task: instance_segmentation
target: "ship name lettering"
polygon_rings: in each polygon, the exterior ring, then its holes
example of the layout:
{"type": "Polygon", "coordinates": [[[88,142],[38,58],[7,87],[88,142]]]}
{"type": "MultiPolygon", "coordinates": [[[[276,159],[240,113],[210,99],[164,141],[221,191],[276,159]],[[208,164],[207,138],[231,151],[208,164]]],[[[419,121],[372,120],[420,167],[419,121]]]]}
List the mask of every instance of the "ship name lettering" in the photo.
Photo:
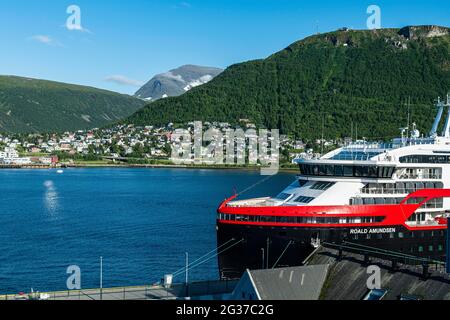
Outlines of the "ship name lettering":
{"type": "Polygon", "coordinates": [[[387,233],[391,233],[396,232],[396,229],[394,228],[370,228],[372,229],[364,228],[360,228],[356,229],[350,229],[350,234],[372,234],[387,233]]]}

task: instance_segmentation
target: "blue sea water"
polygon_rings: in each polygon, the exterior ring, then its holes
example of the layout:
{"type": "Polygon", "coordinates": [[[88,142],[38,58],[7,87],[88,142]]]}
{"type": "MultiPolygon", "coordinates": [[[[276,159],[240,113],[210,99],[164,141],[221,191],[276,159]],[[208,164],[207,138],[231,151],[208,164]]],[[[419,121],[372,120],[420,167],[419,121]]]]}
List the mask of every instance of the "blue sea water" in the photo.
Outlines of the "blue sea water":
{"type": "MultiPolygon", "coordinates": [[[[224,198],[233,194],[233,189],[242,190],[264,178],[256,171],[174,169],[159,169],[104,168],[98,169],[66,169],[62,175],[53,170],[0,170],[0,293],[13,293],[30,290],[47,291],[66,289],[67,267],[75,264],[81,268],[81,284],[84,289],[99,286],[100,255],[103,257],[103,283],[105,287],[151,284],[160,280],[165,274],[175,272],[184,266],[186,251],[192,261],[216,248],[216,234],[215,223],[217,206],[224,198]]],[[[247,192],[243,197],[275,195],[294,179],[294,174],[281,173],[247,192]]],[[[189,279],[196,280],[218,279],[217,259],[214,258],[191,270],[189,279]]],[[[181,275],[177,280],[182,281],[185,275],[181,275]]]]}

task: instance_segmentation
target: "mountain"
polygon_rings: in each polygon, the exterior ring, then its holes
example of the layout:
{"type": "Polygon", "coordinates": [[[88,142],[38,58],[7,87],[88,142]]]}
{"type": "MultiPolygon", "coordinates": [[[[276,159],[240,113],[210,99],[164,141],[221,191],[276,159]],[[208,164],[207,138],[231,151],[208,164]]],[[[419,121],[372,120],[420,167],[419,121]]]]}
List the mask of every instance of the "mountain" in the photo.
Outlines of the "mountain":
{"type": "Polygon", "coordinates": [[[223,70],[218,68],[189,65],[185,65],[183,66],[165,73],[157,75],[136,92],[135,96],[139,98],[154,101],[162,98],[179,96],[193,88],[199,86],[208,82],[221,73],[223,70]]]}
{"type": "Polygon", "coordinates": [[[358,136],[376,139],[398,136],[400,127],[406,126],[408,114],[422,132],[429,131],[436,111],[432,104],[438,96],[444,96],[450,88],[450,28],[434,26],[412,26],[400,29],[352,30],[344,28],[334,32],[315,35],[294,43],[283,50],[267,58],[233,65],[209,83],[176,98],[163,99],[148,105],[125,121],[136,125],[149,124],[183,123],[196,120],[209,121],[226,121],[236,124],[242,119],[249,119],[258,125],[270,128],[278,128],[284,133],[292,133],[303,139],[318,139],[323,131],[326,138],[348,137],[357,130],[358,136]],[[405,102],[410,97],[411,104],[408,108],[405,102]]]}
{"type": "Polygon", "coordinates": [[[69,84],[12,76],[0,76],[0,132],[26,133],[31,132],[48,132],[85,129],[99,127],[126,118],[142,107],[144,103],[140,100],[130,96],[93,88],[69,84]]]}

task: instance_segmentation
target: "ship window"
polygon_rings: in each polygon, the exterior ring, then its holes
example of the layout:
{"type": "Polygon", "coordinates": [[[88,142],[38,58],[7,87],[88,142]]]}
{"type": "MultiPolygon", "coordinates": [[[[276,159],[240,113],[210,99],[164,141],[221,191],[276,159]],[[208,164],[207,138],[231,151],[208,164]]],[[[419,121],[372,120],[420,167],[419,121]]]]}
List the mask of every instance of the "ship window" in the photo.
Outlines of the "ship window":
{"type": "Polygon", "coordinates": [[[438,251],[443,251],[443,246],[442,245],[438,245],[438,251]]]}
{"type": "Polygon", "coordinates": [[[425,188],[429,189],[433,189],[435,185],[434,184],[433,182],[428,182],[425,184],[425,188]]]}
{"type": "Polygon", "coordinates": [[[443,198],[436,198],[428,201],[421,206],[421,208],[442,208],[443,206],[443,198]]]}
{"type": "Polygon", "coordinates": [[[408,156],[400,157],[400,163],[449,163],[450,161],[450,156],[440,155],[410,155],[408,156]]]}
{"type": "Polygon", "coordinates": [[[316,182],[315,184],[311,186],[311,189],[320,190],[326,190],[328,189],[336,183],[333,182],[316,182]]]}
{"type": "Polygon", "coordinates": [[[348,177],[352,177],[353,175],[353,167],[349,166],[343,166],[343,175],[348,177]]]}
{"type": "Polygon", "coordinates": [[[319,175],[326,175],[326,166],[324,165],[319,165],[319,175]]]}
{"type": "Polygon", "coordinates": [[[304,203],[309,203],[313,200],[315,199],[312,197],[298,196],[300,197],[298,197],[294,200],[295,202],[304,203]]]}
{"type": "MultiPolygon", "coordinates": [[[[415,184],[415,188],[416,190],[420,190],[425,188],[424,183],[420,182],[416,182],[415,184]]],[[[432,184],[433,186],[433,183],[432,184]]]]}
{"type": "Polygon", "coordinates": [[[363,201],[364,205],[370,205],[374,204],[374,198],[364,198],[363,201]]]}
{"type": "Polygon", "coordinates": [[[406,204],[418,204],[425,200],[425,198],[421,197],[413,197],[409,198],[406,202],[406,204]]]}
{"type": "Polygon", "coordinates": [[[329,165],[327,166],[326,167],[326,175],[329,176],[333,176],[335,174],[334,165],[329,165]]]}
{"type": "Polygon", "coordinates": [[[383,198],[375,198],[375,204],[380,205],[386,204],[385,203],[385,199],[383,198]]]}
{"type": "Polygon", "coordinates": [[[444,187],[442,182],[437,182],[434,184],[434,188],[438,189],[442,189],[444,187]]]}
{"type": "Polygon", "coordinates": [[[289,199],[287,198],[291,197],[291,194],[285,193],[280,193],[280,194],[276,196],[276,199],[280,200],[284,200],[282,201],[289,199]]]}
{"type": "Polygon", "coordinates": [[[363,199],[358,197],[359,198],[351,198],[350,201],[350,205],[362,205],[363,203],[363,199]]]}
{"type": "Polygon", "coordinates": [[[411,193],[415,191],[415,184],[411,182],[407,182],[405,185],[406,189],[406,193],[411,193]]]}
{"type": "Polygon", "coordinates": [[[298,180],[298,183],[299,187],[302,187],[309,181],[305,180],[298,180]]]}
{"type": "Polygon", "coordinates": [[[389,236],[392,240],[394,237],[394,233],[390,233],[389,236]]]}
{"type": "Polygon", "coordinates": [[[404,238],[404,234],[401,232],[399,232],[398,235],[399,238],[404,238]]]}
{"type": "Polygon", "coordinates": [[[418,252],[423,252],[423,246],[419,246],[418,248],[418,252]]]}
{"type": "Polygon", "coordinates": [[[362,177],[367,176],[368,169],[366,168],[368,167],[357,166],[355,166],[354,169],[355,169],[354,172],[355,177],[362,177]]]}
{"type": "Polygon", "coordinates": [[[395,167],[389,167],[365,166],[357,165],[359,166],[347,165],[328,165],[322,164],[318,165],[301,163],[299,166],[301,174],[305,175],[328,176],[337,176],[354,177],[385,178],[390,178],[394,171],[395,167]]]}
{"type": "Polygon", "coordinates": [[[430,252],[432,252],[434,248],[433,249],[433,245],[429,245],[428,250],[430,252]]]}
{"type": "Polygon", "coordinates": [[[370,167],[368,167],[368,177],[374,177],[374,178],[378,177],[377,168],[378,167],[372,166],[370,167]]]}
{"type": "Polygon", "coordinates": [[[313,175],[319,175],[319,168],[316,164],[314,167],[313,165],[313,175]]]}
{"type": "Polygon", "coordinates": [[[399,193],[406,193],[406,191],[405,184],[401,182],[397,182],[395,183],[395,187],[398,191],[399,189],[399,193]]]}

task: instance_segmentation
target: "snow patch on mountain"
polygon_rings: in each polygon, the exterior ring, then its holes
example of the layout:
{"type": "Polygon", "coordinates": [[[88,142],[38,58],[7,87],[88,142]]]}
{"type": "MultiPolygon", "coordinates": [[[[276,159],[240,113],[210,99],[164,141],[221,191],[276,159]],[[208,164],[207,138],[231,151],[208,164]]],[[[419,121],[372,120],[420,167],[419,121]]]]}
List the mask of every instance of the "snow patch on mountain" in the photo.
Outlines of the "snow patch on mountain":
{"type": "Polygon", "coordinates": [[[184,89],[186,92],[190,90],[195,87],[205,84],[212,80],[214,77],[211,75],[207,74],[191,82],[186,86],[185,85],[184,89]]]}
{"type": "Polygon", "coordinates": [[[155,76],[146,84],[136,92],[135,96],[146,101],[154,101],[163,98],[178,96],[194,88],[207,83],[212,80],[224,70],[217,68],[190,65],[186,65],[181,67],[155,76]]]}

